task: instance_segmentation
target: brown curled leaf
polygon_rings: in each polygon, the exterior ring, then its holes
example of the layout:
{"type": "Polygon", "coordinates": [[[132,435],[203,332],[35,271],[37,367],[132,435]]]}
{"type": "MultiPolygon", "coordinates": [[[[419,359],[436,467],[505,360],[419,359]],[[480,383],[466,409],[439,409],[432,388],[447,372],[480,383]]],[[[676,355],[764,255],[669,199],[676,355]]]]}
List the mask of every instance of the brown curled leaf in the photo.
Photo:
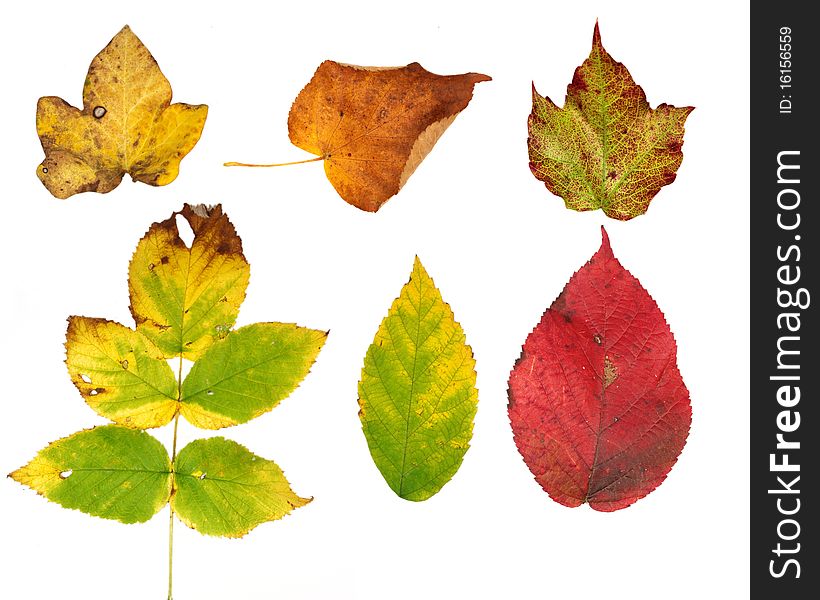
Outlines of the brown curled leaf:
{"type": "Polygon", "coordinates": [[[470,103],[475,83],[492,80],[489,76],[474,73],[446,76],[430,73],[417,62],[401,67],[363,67],[326,60],[319,66],[311,80],[299,94],[291,107],[288,119],[289,138],[293,144],[313,154],[316,158],[296,162],[264,165],[230,162],[225,165],[261,167],[323,161],[327,178],[345,201],[365,211],[376,212],[390,197],[397,194],[454,119],[470,103]]]}
{"type": "Polygon", "coordinates": [[[344,200],[363,210],[374,211],[400,190],[453,120],[470,103],[475,83],[491,80],[489,76],[473,73],[445,76],[430,73],[417,62],[400,68],[374,68],[342,64],[328,60],[320,65],[312,79],[296,98],[288,118],[289,137],[294,145],[323,158],[327,177],[344,200]]]}

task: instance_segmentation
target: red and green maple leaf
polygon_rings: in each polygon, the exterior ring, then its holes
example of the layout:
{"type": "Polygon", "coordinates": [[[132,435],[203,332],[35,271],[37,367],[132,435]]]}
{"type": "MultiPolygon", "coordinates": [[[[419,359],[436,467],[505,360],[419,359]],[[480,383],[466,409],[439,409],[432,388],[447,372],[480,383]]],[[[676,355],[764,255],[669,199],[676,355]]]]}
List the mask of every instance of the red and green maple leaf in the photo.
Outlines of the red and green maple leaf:
{"type": "Polygon", "coordinates": [[[568,85],[565,106],[559,109],[548,97],[540,96],[533,85],[533,108],[528,120],[528,147],[531,172],[553,193],[563,198],[567,208],[580,211],[601,209],[611,218],[626,220],[645,213],[652,199],[662,187],[673,182],[683,157],[682,150],[685,120],[694,107],[679,108],[664,103],[651,110],[642,88],[635,83],[626,67],[612,58],[602,46],[599,28],[596,22],[590,55],[575,72],[572,82],[568,85]]]}

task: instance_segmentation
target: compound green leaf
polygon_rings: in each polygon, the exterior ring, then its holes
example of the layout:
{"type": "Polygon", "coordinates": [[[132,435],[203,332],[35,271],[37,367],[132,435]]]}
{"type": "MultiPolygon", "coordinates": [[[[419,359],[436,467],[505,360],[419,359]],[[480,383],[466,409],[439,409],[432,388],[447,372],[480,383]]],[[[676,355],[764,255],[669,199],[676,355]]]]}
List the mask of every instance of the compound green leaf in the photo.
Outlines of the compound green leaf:
{"type": "Polygon", "coordinates": [[[359,389],[360,417],[365,437],[375,464],[393,491],[402,498],[415,501],[425,500],[438,492],[456,473],[469,446],[477,404],[475,362],[463,331],[417,257],[410,279],[392,305],[366,354],[359,389]]]}
{"type": "Polygon", "coordinates": [[[93,410],[117,423],[81,432],[48,445],[27,465],[9,475],[60,505],[125,523],[144,522],[170,501],[169,567],[172,563],[174,514],[188,525],[207,535],[240,537],[263,522],[278,519],[311,501],[295,494],[277,465],[224,438],[198,440],[176,454],[179,416],[184,416],[196,426],[214,429],[245,422],[269,410],[291,393],[311,369],[328,333],[284,323],[258,323],[232,331],[248,283],[249,268],[238,236],[220,207],[186,206],[166,220],[152,225],[138,245],[129,266],[129,287],[136,330],[105,319],[70,316],[66,338],[66,363],[72,381],[93,410]],[[141,430],[174,421],[171,457],[160,442],[141,430]],[[189,248],[178,228],[186,219],[194,235],[189,248]],[[181,382],[185,358],[195,362],[187,377],[181,382]]]}
{"type": "Polygon", "coordinates": [[[673,182],[683,157],[682,149],[685,121],[693,107],[678,108],[664,103],[651,110],[642,88],[635,83],[626,67],[612,58],[602,46],[599,29],[596,22],[590,56],[576,70],[568,89],[564,108],[558,108],[549,98],[540,96],[533,86],[533,108],[528,121],[529,133],[528,141],[530,170],[553,193],[563,198],[567,208],[580,211],[601,209],[610,217],[624,221],[645,213],[650,202],[662,187],[673,182]]]}
{"type": "Polygon", "coordinates": [[[154,342],[167,358],[178,356],[195,361],[215,340],[225,336],[234,325],[249,281],[249,266],[242,252],[241,240],[219,205],[210,209],[187,206],[166,220],[153,225],[139,243],[129,266],[129,286],[132,314],[137,325],[137,330],[154,342]],[[176,222],[176,215],[184,217],[190,225],[195,237],[189,249],[180,237],[176,222]]]}
{"type": "Polygon", "coordinates": [[[67,508],[77,509],[89,514],[126,523],[146,522],[167,503],[171,494],[171,463],[165,447],[149,434],[117,425],[107,425],[79,432],[54,442],[39,452],[30,463],[10,474],[13,479],[30,487],[48,499],[67,508]]]}
{"type": "Polygon", "coordinates": [[[280,468],[273,462],[257,456],[241,445],[221,437],[195,440],[181,450],[175,461],[176,489],[171,501],[173,509],[182,521],[190,527],[208,535],[239,538],[261,523],[282,518],[294,509],[309,503],[311,499],[301,498],[292,491],[280,468]]]}
{"type": "Polygon", "coordinates": [[[194,425],[208,429],[216,429],[246,422],[272,409],[295,389],[308,373],[327,337],[327,332],[313,330],[292,324],[274,323],[257,323],[236,330],[212,345],[196,362],[183,383],[181,398],[181,413],[194,425]]]}
{"type": "Polygon", "coordinates": [[[66,363],[72,380],[90,407],[103,416],[125,426],[144,429],[168,424],[177,411],[177,382],[173,372],[157,347],[141,334],[118,323],[101,319],[75,316],[69,318],[66,340],[66,363]]]}

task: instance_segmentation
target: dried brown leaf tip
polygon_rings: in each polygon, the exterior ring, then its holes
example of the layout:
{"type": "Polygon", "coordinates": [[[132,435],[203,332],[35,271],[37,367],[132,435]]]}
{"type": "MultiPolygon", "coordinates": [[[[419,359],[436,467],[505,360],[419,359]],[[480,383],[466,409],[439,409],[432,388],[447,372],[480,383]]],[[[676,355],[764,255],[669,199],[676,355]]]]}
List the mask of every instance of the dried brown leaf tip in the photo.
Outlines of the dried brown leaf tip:
{"type": "Polygon", "coordinates": [[[321,64],[311,80],[298,95],[289,113],[288,128],[291,143],[317,156],[306,162],[323,160],[327,177],[342,198],[347,202],[365,211],[375,212],[391,197],[398,192],[455,118],[471,101],[475,83],[492,80],[489,76],[473,73],[445,76],[430,73],[418,63],[392,68],[354,66],[327,60],[321,64]]]}

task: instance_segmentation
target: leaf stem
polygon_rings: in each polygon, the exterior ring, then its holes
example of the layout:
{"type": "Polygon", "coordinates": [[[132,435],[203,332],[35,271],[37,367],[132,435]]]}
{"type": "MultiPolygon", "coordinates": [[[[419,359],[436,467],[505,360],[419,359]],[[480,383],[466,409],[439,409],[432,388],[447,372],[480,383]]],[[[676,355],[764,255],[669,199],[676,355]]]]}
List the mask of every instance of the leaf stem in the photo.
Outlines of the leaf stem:
{"type": "Polygon", "coordinates": [[[271,167],[286,166],[309,163],[324,160],[325,156],[318,156],[313,158],[304,160],[281,163],[263,164],[254,164],[238,162],[226,162],[222,165],[228,167],[234,166],[247,167],[271,167]]]}
{"type": "Polygon", "coordinates": [[[172,600],[173,576],[173,543],[174,521],[174,511],[172,506],[170,509],[169,535],[168,548],[168,593],[167,600],[172,600]]]}
{"type": "MultiPolygon", "coordinates": [[[[168,591],[167,600],[172,600],[173,576],[173,541],[175,513],[173,508],[173,504],[169,503],[170,515],[169,526],[168,549],[168,591]]],[[[173,476],[175,465],[175,461],[177,450],[177,440],[178,426],[180,414],[178,409],[174,418],[171,463],[171,471],[173,476]]],[[[183,364],[183,358],[180,355],[179,362],[177,380],[177,401],[181,401],[182,370],[183,364]]],[[[172,497],[175,491],[172,487],[172,497]]]]}

